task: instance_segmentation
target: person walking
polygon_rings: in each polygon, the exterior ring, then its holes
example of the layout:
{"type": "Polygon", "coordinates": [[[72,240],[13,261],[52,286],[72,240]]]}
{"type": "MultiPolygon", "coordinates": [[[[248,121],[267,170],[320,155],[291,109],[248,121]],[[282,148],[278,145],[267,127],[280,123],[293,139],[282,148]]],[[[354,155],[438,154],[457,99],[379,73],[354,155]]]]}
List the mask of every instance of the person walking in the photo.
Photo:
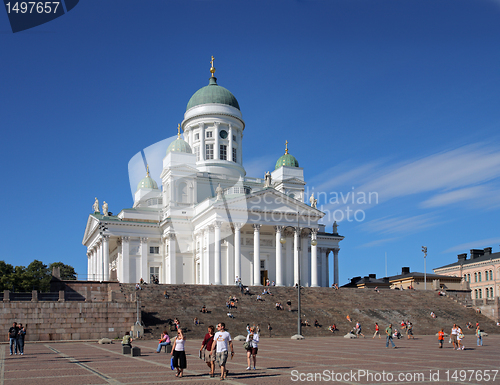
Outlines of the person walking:
{"type": "Polygon", "coordinates": [[[253,357],[253,369],[256,370],[256,356],[258,351],[259,335],[254,327],[253,326],[250,330],[250,334],[248,334],[246,340],[249,344],[249,348],[247,350],[247,360],[248,366],[245,370],[250,370],[251,368],[251,362],[253,357]]]}
{"type": "Polygon", "coordinates": [[[451,330],[451,338],[454,350],[459,348],[458,341],[458,337],[459,329],[456,324],[454,324],[451,330]]]}
{"type": "Polygon", "coordinates": [[[389,340],[391,343],[393,348],[397,348],[396,347],[393,341],[393,337],[392,324],[390,324],[386,329],[385,331],[387,336],[386,337],[386,348],[390,347],[389,346],[389,340]]]}
{"type": "Polygon", "coordinates": [[[444,336],[445,332],[444,334],[444,329],[441,329],[438,333],[438,338],[439,348],[443,348],[444,336]]]}
{"type": "Polygon", "coordinates": [[[208,328],[208,332],[205,336],[200,349],[200,353],[204,348],[209,355],[205,355],[205,361],[210,370],[209,377],[211,378],[215,376],[215,346],[214,342],[215,328],[212,324],[208,328]]]}
{"type": "Polygon", "coordinates": [[[269,338],[273,337],[272,336],[272,327],[270,323],[268,323],[268,326],[269,338]]]}
{"type": "Polygon", "coordinates": [[[183,375],[183,370],[187,367],[187,363],[185,351],[185,337],[181,328],[177,329],[177,336],[173,343],[171,355],[174,359],[173,366],[178,370],[175,376],[181,378],[183,375]]]}
{"type": "Polygon", "coordinates": [[[10,355],[12,355],[13,353],[13,347],[14,349],[14,353],[16,356],[17,354],[17,339],[19,331],[19,329],[16,322],[13,322],[13,326],[9,329],[8,334],[10,351],[10,355]]]}
{"type": "Polygon", "coordinates": [[[478,324],[475,332],[477,339],[477,346],[483,346],[482,335],[482,333],[479,327],[479,325],[478,324]]]}
{"type": "Polygon", "coordinates": [[[362,334],[361,330],[361,326],[360,322],[357,322],[356,325],[356,338],[359,338],[359,335],[363,336],[364,339],[366,335],[362,334]]]}
{"type": "Polygon", "coordinates": [[[160,337],[158,346],[156,352],[156,353],[160,353],[163,346],[166,346],[171,344],[171,343],[167,330],[164,330],[160,337]]]}
{"type": "Polygon", "coordinates": [[[374,339],[378,334],[380,340],[381,337],[379,330],[379,327],[378,323],[375,323],[375,332],[372,338],[374,339]]]}
{"type": "Polygon", "coordinates": [[[225,323],[222,322],[217,325],[217,332],[214,336],[214,340],[216,343],[216,355],[217,361],[221,369],[221,380],[225,380],[229,371],[226,370],[226,366],[228,355],[228,347],[231,351],[231,359],[234,355],[234,351],[232,342],[230,334],[225,330],[225,323]]]}

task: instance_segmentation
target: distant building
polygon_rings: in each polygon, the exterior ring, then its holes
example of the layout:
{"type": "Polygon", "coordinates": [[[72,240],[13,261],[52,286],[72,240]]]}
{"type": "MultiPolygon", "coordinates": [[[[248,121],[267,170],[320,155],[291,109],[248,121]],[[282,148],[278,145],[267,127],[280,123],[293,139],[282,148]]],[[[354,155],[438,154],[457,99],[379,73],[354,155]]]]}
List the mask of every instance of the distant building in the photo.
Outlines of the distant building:
{"type": "Polygon", "coordinates": [[[460,277],[470,285],[472,299],[494,299],[500,294],[500,252],[492,253],[492,248],[488,247],[483,249],[470,249],[470,259],[467,258],[467,253],[459,254],[457,262],[434,269],[435,273],[449,276],[460,277]]]}
{"type": "Polygon", "coordinates": [[[450,290],[454,291],[461,290],[469,290],[468,282],[462,282],[462,278],[443,275],[431,274],[424,275],[424,273],[416,272],[410,272],[410,267],[403,267],[400,275],[381,278],[377,279],[375,274],[370,274],[364,277],[359,276],[352,278],[350,283],[341,287],[362,288],[395,289],[407,289],[424,290],[426,285],[428,290],[450,290]]]}
{"type": "Polygon", "coordinates": [[[419,272],[410,272],[410,267],[403,267],[400,275],[388,277],[391,289],[406,289],[411,288],[417,290],[428,290],[468,290],[469,288],[467,284],[459,277],[455,277],[451,276],[434,274],[426,274],[419,272]]]}

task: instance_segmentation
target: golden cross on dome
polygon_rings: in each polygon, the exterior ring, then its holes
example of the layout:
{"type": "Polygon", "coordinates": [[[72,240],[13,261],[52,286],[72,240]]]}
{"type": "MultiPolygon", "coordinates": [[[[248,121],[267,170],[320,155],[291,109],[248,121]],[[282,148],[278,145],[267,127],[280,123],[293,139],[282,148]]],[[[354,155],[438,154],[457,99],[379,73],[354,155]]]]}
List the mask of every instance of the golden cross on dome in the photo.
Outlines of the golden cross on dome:
{"type": "Polygon", "coordinates": [[[286,139],[285,146],[286,146],[285,151],[285,155],[288,154],[288,142],[286,139]]]}
{"type": "Polygon", "coordinates": [[[214,76],[214,74],[216,70],[215,69],[213,65],[214,61],[215,60],[213,56],[211,56],[211,62],[210,60],[211,66],[210,71],[212,75],[213,78],[214,76]]]}
{"type": "Polygon", "coordinates": [[[149,170],[149,166],[147,163],[147,175],[145,176],[149,177],[150,175],[149,170]]]}
{"type": "Polygon", "coordinates": [[[178,124],[178,135],[177,133],[179,139],[180,137],[180,124],[178,124]]]}

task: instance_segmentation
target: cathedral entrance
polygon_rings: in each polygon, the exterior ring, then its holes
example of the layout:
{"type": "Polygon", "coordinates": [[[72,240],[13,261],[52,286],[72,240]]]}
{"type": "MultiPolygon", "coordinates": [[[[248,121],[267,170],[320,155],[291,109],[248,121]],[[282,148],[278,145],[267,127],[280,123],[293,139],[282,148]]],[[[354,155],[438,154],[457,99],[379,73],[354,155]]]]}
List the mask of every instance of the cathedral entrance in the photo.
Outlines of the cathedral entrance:
{"type": "Polygon", "coordinates": [[[268,270],[261,270],[261,283],[264,287],[266,284],[266,282],[268,278],[268,270]]]}
{"type": "Polygon", "coordinates": [[[150,283],[154,283],[158,278],[159,281],[159,269],[161,268],[154,266],[156,267],[150,266],[150,283]]]}

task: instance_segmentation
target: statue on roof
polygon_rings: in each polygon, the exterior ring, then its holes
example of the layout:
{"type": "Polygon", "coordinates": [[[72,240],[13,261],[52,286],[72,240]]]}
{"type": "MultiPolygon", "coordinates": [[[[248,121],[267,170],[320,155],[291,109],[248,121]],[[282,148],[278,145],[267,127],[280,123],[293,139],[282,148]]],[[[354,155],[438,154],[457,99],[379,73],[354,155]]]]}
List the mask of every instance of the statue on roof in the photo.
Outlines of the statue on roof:
{"type": "Polygon", "coordinates": [[[108,205],[104,200],[103,203],[102,208],[103,214],[102,212],[103,216],[108,216],[108,205]]]}
{"type": "Polygon", "coordinates": [[[317,204],[317,199],[314,198],[314,193],[312,193],[310,199],[309,198],[310,202],[312,208],[316,208],[317,204]]]}
{"type": "Polygon", "coordinates": [[[336,221],[334,221],[333,226],[333,234],[338,234],[338,230],[337,229],[338,225],[336,221]]]}
{"type": "Polygon", "coordinates": [[[99,202],[97,198],[98,197],[95,197],[95,201],[92,207],[93,212],[96,213],[100,213],[99,206],[99,202]]]}
{"type": "Polygon", "coordinates": [[[220,185],[219,183],[218,186],[215,191],[216,192],[217,200],[222,200],[223,190],[220,185]]]}
{"type": "Polygon", "coordinates": [[[266,188],[271,187],[271,183],[272,179],[271,175],[269,171],[268,170],[265,174],[265,179],[264,188],[266,188]]]}

